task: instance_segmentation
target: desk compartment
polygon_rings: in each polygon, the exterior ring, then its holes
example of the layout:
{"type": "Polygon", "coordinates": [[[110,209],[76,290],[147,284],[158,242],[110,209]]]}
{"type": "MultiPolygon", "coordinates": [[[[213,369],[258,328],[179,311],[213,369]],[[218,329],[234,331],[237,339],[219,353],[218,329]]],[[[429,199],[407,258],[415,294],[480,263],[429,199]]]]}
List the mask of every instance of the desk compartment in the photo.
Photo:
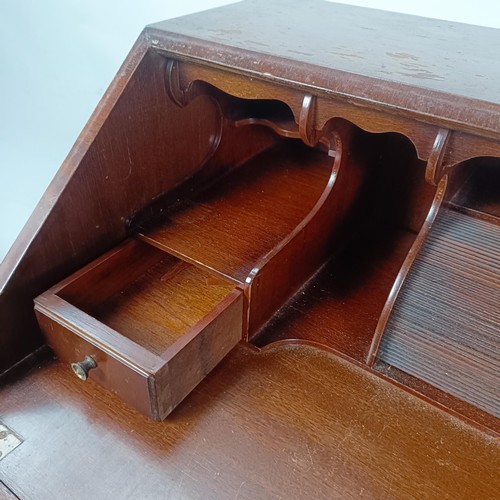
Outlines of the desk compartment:
{"type": "Polygon", "coordinates": [[[103,385],[143,412],[155,418],[162,419],[186,396],[242,337],[242,293],[232,283],[139,241],[132,239],[108,253],[35,299],[35,307],[39,323],[50,345],[61,361],[70,363],[81,362],[88,357],[92,358],[97,366],[88,372],[88,377],[103,385]]]}
{"type": "Polygon", "coordinates": [[[491,426],[489,416],[500,417],[500,401],[498,395],[500,384],[500,337],[499,333],[500,317],[500,204],[500,160],[491,158],[481,158],[465,162],[452,170],[447,196],[408,274],[396,301],[383,336],[377,356],[376,368],[394,378],[431,396],[438,390],[461,401],[459,409],[464,408],[478,421],[491,426]],[[479,414],[477,409],[484,411],[486,415],[479,414]]]}

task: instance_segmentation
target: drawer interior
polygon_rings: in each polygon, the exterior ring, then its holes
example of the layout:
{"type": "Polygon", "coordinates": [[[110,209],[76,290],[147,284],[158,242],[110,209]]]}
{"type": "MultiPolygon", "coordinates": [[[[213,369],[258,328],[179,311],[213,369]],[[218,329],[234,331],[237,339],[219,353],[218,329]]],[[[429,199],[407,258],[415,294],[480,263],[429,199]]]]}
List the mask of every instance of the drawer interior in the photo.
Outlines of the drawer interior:
{"type": "Polygon", "coordinates": [[[78,273],[61,287],[56,295],[138,344],[157,355],[161,355],[165,350],[206,316],[234,289],[234,284],[217,276],[140,241],[131,240],[125,245],[78,273]]]}
{"type": "Polygon", "coordinates": [[[243,307],[242,292],[236,288],[235,284],[193,264],[183,261],[133,237],[97,259],[35,299],[35,308],[39,324],[50,346],[61,361],[68,364],[82,381],[89,378],[117,394],[131,405],[155,419],[164,419],[223,358],[242,338],[243,307]]]}

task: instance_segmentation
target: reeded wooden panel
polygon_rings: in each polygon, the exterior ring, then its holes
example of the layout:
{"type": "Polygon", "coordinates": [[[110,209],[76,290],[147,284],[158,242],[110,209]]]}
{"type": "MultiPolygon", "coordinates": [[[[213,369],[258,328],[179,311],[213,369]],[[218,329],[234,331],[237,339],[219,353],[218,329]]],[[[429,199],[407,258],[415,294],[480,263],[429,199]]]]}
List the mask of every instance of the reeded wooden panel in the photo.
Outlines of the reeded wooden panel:
{"type": "Polygon", "coordinates": [[[378,355],[380,359],[439,388],[500,417],[500,227],[490,222],[474,218],[446,208],[438,216],[427,241],[416,260],[397,301],[383,337],[378,355]]]}

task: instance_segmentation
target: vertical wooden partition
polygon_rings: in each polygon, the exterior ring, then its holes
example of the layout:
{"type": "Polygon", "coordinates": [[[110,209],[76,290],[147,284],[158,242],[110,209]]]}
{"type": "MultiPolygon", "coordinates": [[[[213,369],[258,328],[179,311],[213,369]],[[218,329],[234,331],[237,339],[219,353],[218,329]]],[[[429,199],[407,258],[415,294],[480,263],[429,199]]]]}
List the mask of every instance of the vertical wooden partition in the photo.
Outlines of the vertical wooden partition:
{"type": "MultiPolygon", "coordinates": [[[[324,257],[315,261],[314,275],[282,308],[276,316],[253,338],[256,345],[263,346],[275,341],[292,340],[307,341],[342,353],[361,362],[365,361],[384,305],[401,267],[431,207],[435,189],[424,181],[425,164],[417,159],[414,150],[404,137],[390,134],[368,134],[351,126],[342,153],[341,168],[327,204],[316,228],[316,237],[311,246],[304,244],[301,248],[303,256],[314,255],[314,245],[320,243],[324,257]]],[[[302,261],[297,257],[297,267],[302,261]]]]}

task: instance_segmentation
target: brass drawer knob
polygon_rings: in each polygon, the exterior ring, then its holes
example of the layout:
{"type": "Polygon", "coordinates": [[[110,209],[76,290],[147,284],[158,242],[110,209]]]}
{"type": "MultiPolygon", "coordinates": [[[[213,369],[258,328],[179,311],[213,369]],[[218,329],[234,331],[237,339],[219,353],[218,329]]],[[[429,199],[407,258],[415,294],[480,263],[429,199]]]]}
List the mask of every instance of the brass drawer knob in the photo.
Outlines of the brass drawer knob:
{"type": "Polygon", "coordinates": [[[80,362],[71,363],[71,367],[76,376],[80,379],[85,381],[88,377],[89,371],[97,367],[97,365],[93,358],[87,355],[84,360],[80,362]]]}

